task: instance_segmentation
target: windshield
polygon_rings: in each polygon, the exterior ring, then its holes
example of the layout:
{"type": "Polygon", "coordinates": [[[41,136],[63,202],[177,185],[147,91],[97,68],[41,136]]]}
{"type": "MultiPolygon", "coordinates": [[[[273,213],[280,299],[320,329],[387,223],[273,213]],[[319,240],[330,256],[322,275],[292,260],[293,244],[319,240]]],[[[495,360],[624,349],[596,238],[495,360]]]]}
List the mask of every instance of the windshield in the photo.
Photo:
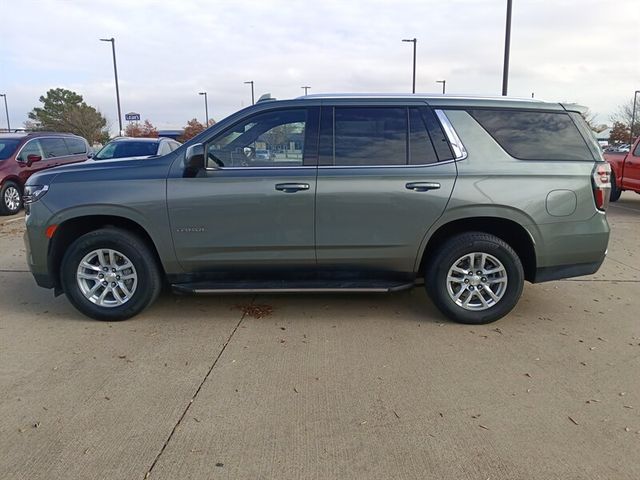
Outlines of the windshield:
{"type": "Polygon", "coordinates": [[[129,157],[152,156],[157,154],[158,146],[158,142],[140,141],[115,141],[107,144],[97,153],[94,159],[98,160],[122,158],[129,157]]]}
{"type": "Polygon", "coordinates": [[[0,139],[0,160],[4,160],[10,157],[16,150],[21,140],[19,139],[0,139]]]}

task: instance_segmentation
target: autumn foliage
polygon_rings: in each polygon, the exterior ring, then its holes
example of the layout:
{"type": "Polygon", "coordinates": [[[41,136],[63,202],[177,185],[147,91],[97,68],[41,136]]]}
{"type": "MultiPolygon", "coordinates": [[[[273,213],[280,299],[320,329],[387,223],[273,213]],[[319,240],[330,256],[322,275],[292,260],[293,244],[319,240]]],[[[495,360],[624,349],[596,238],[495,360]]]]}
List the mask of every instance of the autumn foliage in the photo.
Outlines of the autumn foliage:
{"type": "MultiPolygon", "coordinates": [[[[193,120],[188,121],[184,129],[184,134],[177,140],[183,143],[189,140],[205,130],[205,126],[201,123],[195,118],[191,119],[193,120]]],[[[211,119],[209,121],[209,127],[215,124],[215,120],[211,119]]]]}
{"type": "Polygon", "coordinates": [[[143,124],[136,122],[129,123],[125,129],[125,135],[129,137],[157,138],[159,136],[158,131],[151,123],[149,120],[145,120],[143,124]]]}

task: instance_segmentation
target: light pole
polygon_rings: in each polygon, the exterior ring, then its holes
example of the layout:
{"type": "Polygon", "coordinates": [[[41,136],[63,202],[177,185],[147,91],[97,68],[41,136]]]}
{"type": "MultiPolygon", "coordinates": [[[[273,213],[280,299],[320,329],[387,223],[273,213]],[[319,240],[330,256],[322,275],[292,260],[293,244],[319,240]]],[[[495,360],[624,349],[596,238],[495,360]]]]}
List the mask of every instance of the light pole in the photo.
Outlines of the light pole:
{"type": "Polygon", "coordinates": [[[205,110],[205,128],[208,127],[209,117],[208,113],[208,109],[207,92],[199,92],[199,95],[203,95],[204,96],[205,110]]]}
{"type": "MultiPolygon", "coordinates": [[[[634,99],[633,106],[631,123],[630,128],[629,142],[630,148],[631,150],[633,143],[633,130],[635,121],[636,103],[638,93],[640,93],[640,90],[636,90],[634,93],[634,99]]],[[[6,101],[6,95],[5,97],[5,103],[6,101]]]]}
{"type": "Polygon", "coordinates": [[[123,135],[123,130],[122,121],[120,101],[119,89],[118,80],[116,59],[115,48],[115,40],[113,37],[109,39],[100,39],[100,41],[106,42],[110,42],[112,46],[113,61],[115,81],[116,92],[117,106],[118,113],[119,135],[123,135]]]}
{"type": "Polygon", "coordinates": [[[303,86],[299,88],[306,90],[305,91],[305,96],[307,96],[307,94],[308,90],[312,87],[307,86],[303,86]]]}
{"type": "Polygon", "coordinates": [[[10,127],[10,123],[8,110],[7,101],[7,95],[5,94],[0,94],[1,97],[4,97],[5,110],[6,114],[7,126],[7,131],[9,132],[11,131],[10,127]]]}
{"type": "Polygon", "coordinates": [[[252,105],[256,104],[255,103],[254,96],[254,82],[253,80],[251,81],[247,81],[243,82],[246,84],[250,84],[251,86],[251,91],[252,105]]]}
{"type": "Polygon", "coordinates": [[[505,33],[505,41],[504,58],[503,71],[502,94],[503,96],[507,96],[508,84],[509,60],[510,50],[511,25],[512,7],[512,0],[507,0],[506,24],[505,33]]]}
{"type": "Polygon", "coordinates": [[[437,83],[441,83],[442,85],[442,94],[444,95],[446,92],[446,80],[439,80],[435,82],[437,83]]]}
{"type": "Polygon", "coordinates": [[[415,95],[416,73],[416,54],[417,40],[418,39],[415,38],[411,39],[403,39],[402,42],[409,42],[413,43],[413,74],[412,91],[415,95]]]}

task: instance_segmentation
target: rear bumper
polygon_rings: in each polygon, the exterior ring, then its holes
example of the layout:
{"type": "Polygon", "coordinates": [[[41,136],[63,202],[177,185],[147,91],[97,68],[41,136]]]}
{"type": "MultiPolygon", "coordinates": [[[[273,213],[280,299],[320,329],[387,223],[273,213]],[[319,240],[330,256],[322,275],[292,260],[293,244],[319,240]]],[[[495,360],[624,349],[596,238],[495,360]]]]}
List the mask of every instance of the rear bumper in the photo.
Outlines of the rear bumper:
{"type": "Polygon", "coordinates": [[[568,265],[564,265],[549,267],[544,267],[536,269],[535,277],[532,283],[538,283],[550,281],[567,278],[589,275],[596,273],[604,261],[604,257],[599,261],[591,263],[568,265]]]}

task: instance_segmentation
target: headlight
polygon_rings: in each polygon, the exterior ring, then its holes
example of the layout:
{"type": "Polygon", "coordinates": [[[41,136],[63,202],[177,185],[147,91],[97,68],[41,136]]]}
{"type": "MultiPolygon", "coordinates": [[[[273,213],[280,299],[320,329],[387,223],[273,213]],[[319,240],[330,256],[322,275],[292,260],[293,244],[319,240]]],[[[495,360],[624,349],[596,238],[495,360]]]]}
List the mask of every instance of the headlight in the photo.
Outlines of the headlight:
{"type": "Polygon", "coordinates": [[[45,195],[49,188],[49,185],[27,185],[24,189],[23,201],[26,206],[37,201],[45,195]]]}

